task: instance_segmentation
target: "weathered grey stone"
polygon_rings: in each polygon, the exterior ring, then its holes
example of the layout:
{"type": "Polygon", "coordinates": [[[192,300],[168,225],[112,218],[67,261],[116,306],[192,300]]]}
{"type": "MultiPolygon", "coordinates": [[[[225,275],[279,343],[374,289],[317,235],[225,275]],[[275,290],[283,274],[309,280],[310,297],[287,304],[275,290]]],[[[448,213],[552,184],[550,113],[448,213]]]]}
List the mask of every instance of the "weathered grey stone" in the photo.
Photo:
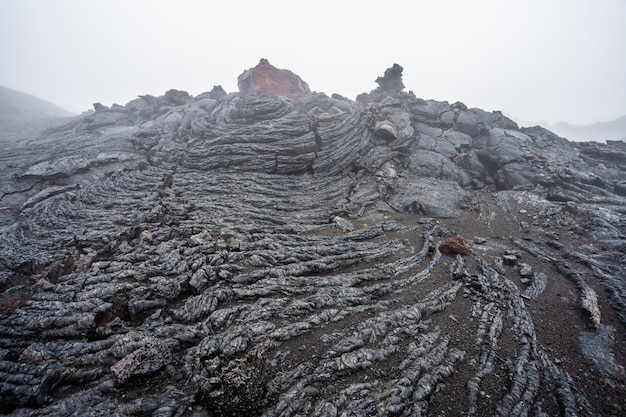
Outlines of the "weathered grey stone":
{"type": "Polygon", "coordinates": [[[464,190],[455,182],[430,178],[426,178],[413,174],[406,173],[399,178],[396,186],[398,192],[391,196],[388,200],[389,205],[398,210],[403,212],[426,215],[432,217],[451,218],[459,216],[459,207],[465,196],[464,190]]]}
{"type": "Polygon", "coordinates": [[[419,151],[410,156],[407,167],[410,172],[420,177],[427,177],[434,178],[445,181],[452,181],[457,183],[462,186],[469,186],[471,183],[471,178],[449,159],[445,156],[439,153],[432,151],[419,151]]]}
{"type": "Polygon", "coordinates": [[[95,415],[525,415],[622,415],[613,404],[624,399],[622,347],[610,341],[626,323],[624,173],[626,144],[573,144],[540,127],[519,129],[506,117],[455,103],[422,100],[393,86],[360,96],[359,102],[313,93],[300,100],[264,94],[227,94],[220,86],[195,98],[172,89],[160,97],[149,96],[60,123],[42,135],[4,143],[0,158],[0,390],[0,413],[18,416],[95,415]],[[458,254],[443,243],[454,235],[477,237],[458,254]],[[384,139],[377,134],[377,122],[389,122],[397,132],[384,139]]]}
{"type": "Polygon", "coordinates": [[[139,376],[146,376],[161,369],[169,363],[171,359],[171,354],[167,346],[161,344],[159,345],[152,342],[130,353],[111,366],[110,370],[119,383],[123,383],[131,378],[139,376]]]}

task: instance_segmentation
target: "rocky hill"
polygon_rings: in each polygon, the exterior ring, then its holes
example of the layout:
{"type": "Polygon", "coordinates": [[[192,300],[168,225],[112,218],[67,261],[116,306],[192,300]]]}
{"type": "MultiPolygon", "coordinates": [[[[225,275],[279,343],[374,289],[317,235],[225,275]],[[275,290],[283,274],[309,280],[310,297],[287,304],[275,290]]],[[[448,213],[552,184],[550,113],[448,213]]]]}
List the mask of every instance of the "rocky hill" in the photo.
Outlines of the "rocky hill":
{"type": "Polygon", "coordinates": [[[196,97],[172,89],[160,97],[142,96],[124,106],[103,107],[0,153],[0,412],[15,416],[103,415],[214,416],[297,416],[624,415],[626,347],[626,143],[573,143],[539,127],[521,129],[503,114],[420,98],[404,91],[401,66],[395,64],[376,80],[380,87],[353,100],[313,92],[296,74],[275,68],[264,59],[239,77],[240,92],[227,94],[220,86],[196,97]]]}
{"type": "Polygon", "coordinates": [[[598,122],[586,125],[579,125],[561,122],[549,126],[550,130],[557,132],[561,135],[571,140],[580,141],[597,141],[602,142],[606,140],[626,140],[626,115],[620,117],[613,121],[598,122]]]}
{"type": "Polygon", "coordinates": [[[31,95],[15,90],[0,86],[0,120],[30,120],[51,117],[68,117],[73,115],[73,114],[54,104],[31,95]]]}
{"type": "Polygon", "coordinates": [[[73,114],[54,104],[25,93],[15,90],[0,86],[0,144],[7,142],[17,142],[25,137],[40,135],[43,130],[63,123],[59,118],[73,117],[73,114]]]}

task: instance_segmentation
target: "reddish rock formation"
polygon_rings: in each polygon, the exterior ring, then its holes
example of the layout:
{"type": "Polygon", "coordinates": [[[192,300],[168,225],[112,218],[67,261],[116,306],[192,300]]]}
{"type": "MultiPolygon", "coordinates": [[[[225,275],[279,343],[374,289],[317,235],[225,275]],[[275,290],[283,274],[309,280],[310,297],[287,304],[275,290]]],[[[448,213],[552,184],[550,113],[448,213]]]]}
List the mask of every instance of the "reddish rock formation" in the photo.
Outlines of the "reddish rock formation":
{"type": "Polygon", "coordinates": [[[304,98],[312,93],[307,83],[302,80],[299,76],[288,70],[279,69],[270,64],[267,59],[261,59],[257,66],[243,72],[238,78],[238,87],[240,92],[245,95],[252,95],[261,92],[273,95],[287,97],[292,99],[297,98],[304,98]]]}
{"type": "Polygon", "coordinates": [[[468,255],[470,251],[467,241],[462,235],[457,235],[444,239],[441,245],[441,251],[445,253],[451,253],[455,254],[468,255]]]}

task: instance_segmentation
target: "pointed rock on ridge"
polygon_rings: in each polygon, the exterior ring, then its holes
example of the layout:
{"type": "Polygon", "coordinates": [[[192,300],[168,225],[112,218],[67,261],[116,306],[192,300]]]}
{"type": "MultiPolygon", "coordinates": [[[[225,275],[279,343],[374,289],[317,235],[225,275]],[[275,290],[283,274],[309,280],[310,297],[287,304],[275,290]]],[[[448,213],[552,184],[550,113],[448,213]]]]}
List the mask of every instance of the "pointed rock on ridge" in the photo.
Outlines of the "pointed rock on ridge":
{"type": "Polygon", "coordinates": [[[386,69],[384,74],[382,77],[378,77],[375,81],[379,86],[380,91],[391,91],[395,90],[400,91],[404,89],[405,87],[402,81],[402,77],[403,67],[396,63],[394,63],[392,67],[386,69]]]}
{"type": "Polygon", "coordinates": [[[311,91],[307,83],[302,80],[299,76],[288,70],[279,69],[270,64],[267,59],[262,58],[257,66],[243,72],[238,78],[238,87],[241,94],[246,95],[253,95],[260,92],[278,96],[284,96],[292,99],[297,98],[303,98],[310,95],[311,91]]]}
{"type": "Polygon", "coordinates": [[[405,88],[402,78],[403,67],[395,62],[392,67],[387,68],[382,76],[377,77],[375,81],[379,86],[375,89],[370,91],[370,93],[361,93],[356,98],[357,101],[365,105],[374,102],[379,103],[386,99],[389,100],[395,99],[416,98],[412,91],[407,92],[403,91],[405,88]]]}

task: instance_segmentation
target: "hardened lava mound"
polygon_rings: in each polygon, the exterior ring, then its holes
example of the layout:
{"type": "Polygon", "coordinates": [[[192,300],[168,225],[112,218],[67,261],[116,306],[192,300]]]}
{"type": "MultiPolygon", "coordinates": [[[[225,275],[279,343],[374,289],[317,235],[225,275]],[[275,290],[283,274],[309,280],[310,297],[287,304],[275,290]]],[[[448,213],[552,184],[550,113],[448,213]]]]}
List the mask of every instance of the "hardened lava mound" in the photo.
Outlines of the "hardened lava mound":
{"type": "Polygon", "coordinates": [[[195,97],[172,89],[160,97],[142,96],[124,106],[102,107],[37,135],[2,141],[0,187],[0,412],[13,416],[485,416],[624,416],[626,347],[626,143],[573,143],[539,127],[521,128],[500,113],[421,98],[403,90],[402,67],[396,64],[377,79],[378,88],[353,100],[312,91],[297,75],[262,62],[240,76],[241,92],[228,94],[220,87],[195,97]]]}

